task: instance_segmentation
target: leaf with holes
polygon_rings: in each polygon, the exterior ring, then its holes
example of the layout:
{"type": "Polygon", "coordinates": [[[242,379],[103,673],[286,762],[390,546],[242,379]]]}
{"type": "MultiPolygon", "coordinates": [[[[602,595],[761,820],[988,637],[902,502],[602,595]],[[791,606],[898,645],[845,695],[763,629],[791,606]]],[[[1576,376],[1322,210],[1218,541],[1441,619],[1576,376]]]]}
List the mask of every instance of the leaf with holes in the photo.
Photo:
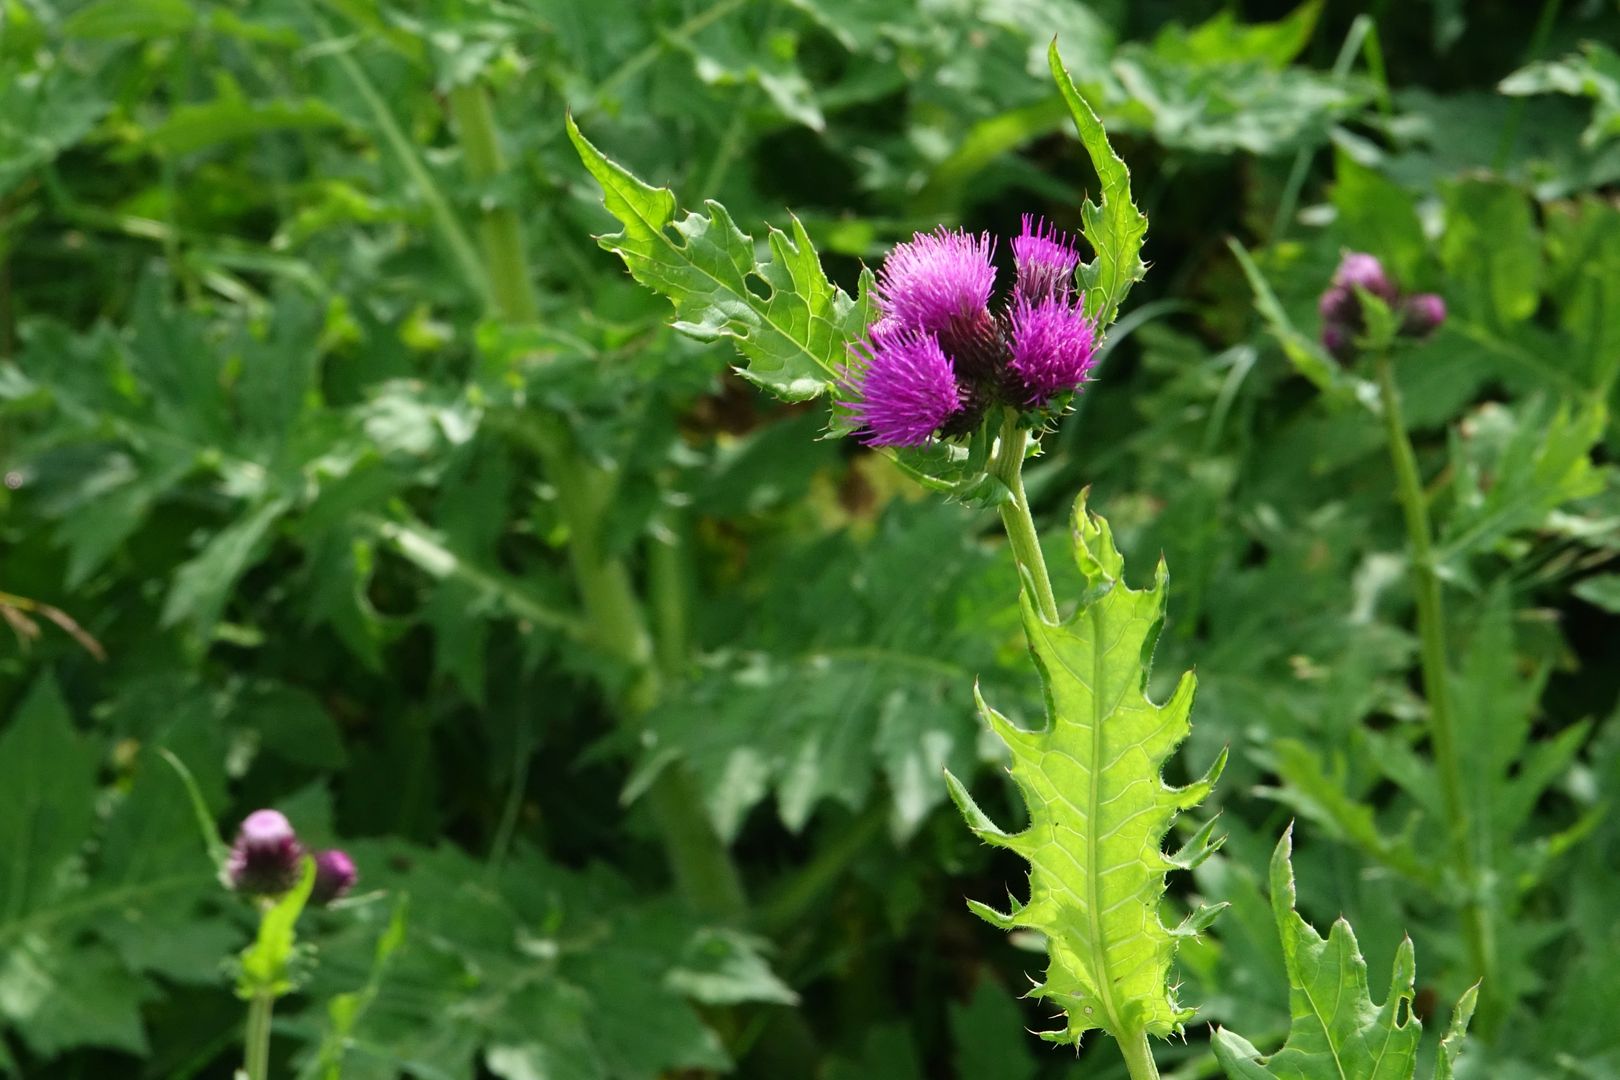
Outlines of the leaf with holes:
{"type": "Polygon", "coordinates": [[[1075,555],[1088,589],[1074,615],[1054,624],[1038,614],[1026,592],[1022,609],[1026,636],[1044,685],[1049,721],[1043,731],[1022,731],[980,701],[981,714],[1012,753],[1011,774],[1029,806],[1030,825],[1016,835],[1002,831],[979,809],[961,783],[947,773],[948,788],[974,832],[988,843],[1012,850],[1030,863],[1030,899],[1004,914],[973,900],[971,910],[1003,929],[1028,928],[1046,935],[1050,961],[1045,980],[1031,994],[1059,1004],[1068,1016],[1065,1028],[1041,1034],[1048,1041],[1077,1044],[1086,1031],[1103,1029],[1123,1042],[1173,1034],[1194,1012],[1178,1004],[1167,977],[1178,939],[1196,933],[1219,909],[1201,909],[1174,931],[1160,923],[1159,909],[1168,870],[1194,866],[1219,845],[1207,822],[1175,857],[1160,847],[1173,819],[1207,795],[1225,762],[1224,751],[1202,780],[1174,789],[1160,777],[1164,764],[1187,735],[1196,679],[1188,672],[1163,706],[1145,697],[1151,655],[1164,614],[1166,574],[1162,561],[1152,588],[1132,591],[1123,581],[1123,561],[1104,519],[1087,513],[1083,494],[1074,516],[1075,555]]]}
{"type": "Polygon", "coordinates": [[[729,337],[747,360],[738,372],[785,401],[809,400],[832,388],[845,366],[846,345],[861,333],[872,316],[868,275],[863,275],[860,299],[852,299],[827,279],[807,233],[795,217],[791,236],[772,227],[768,236],[770,255],[764,263],[756,261],[754,239],[740,231],[723,205],[709,200],[706,215],[690,212],[678,220],[675,197],[668,188],[653,188],[604,155],[582,135],[570,116],[567,130],[583,163],[602,186],[604,207],[624,225],[622,231],[597,238],[602,247],[621,256],[635,280],[675,303],[678,330],[704,342],[729,337]]]}
{"type": "MultiPolygon", "coordinates": [[[[1415,992],[1415,951],[1408,937],[1397,950],[1389,991],[1381,1007],[1370,998],[1366,964],[1350,924],[1338,918],[1325,940],[1295,910],[1296,894],[1291,860],[1292,825],[1275,848],[1270,869],[1273,911],[1279,927],[1291,989],[1291,1029],[1284,1047],[1267,1058],[1244,1038],[1222,1028],[1212,1039],[1217,1058],[1230,1080],[1410,1080],[1415,1074],[1423,1024],[1410,1012],[1415,992]]],[[[1474,1006],[1476,989],[1469,989],[1458,1003],[1436,1067],[1435,1077],[1448,1079],[1474,1006]]]]}

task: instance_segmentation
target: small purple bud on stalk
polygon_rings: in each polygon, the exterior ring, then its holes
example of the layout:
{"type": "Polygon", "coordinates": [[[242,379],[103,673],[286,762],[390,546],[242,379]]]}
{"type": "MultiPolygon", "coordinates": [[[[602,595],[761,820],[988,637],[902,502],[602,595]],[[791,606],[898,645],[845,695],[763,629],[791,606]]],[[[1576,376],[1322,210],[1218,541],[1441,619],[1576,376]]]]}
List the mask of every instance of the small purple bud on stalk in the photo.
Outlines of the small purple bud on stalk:
{"type": "Polygon", "coordinates": [[[358,879],[356,867],[348,854],[341,850],[334,849],[320,852],[315,855],[315,877],[309,901],[318,906],[324,906],[348,893],[358,879]]]}
{"type": "Polygon", "coordinates": [[[1345,252],[1332,280],[1333,285],[1343,287],[1353,292],[1358,287],[1391,304],[1396,300],[1397,289],[1379,260],[1373,255],[1357,252],[1345,252]]]}
{"type": "Polygon", "coordinates": [[[879,329],[865,342],[852,347],[851,379],[843,386],[850,399],[839,403],[852,411],[859,424],[858,437],[873,446],[917,446],[925,444],[964,406],[952,367],[935,336],[921,332],[879,329]]]}
{"type": "Polygon", "coordinates": [[[1345,325],[1353,325],[1361,320],[1361,311],[1359,299],[1351,287],[1340,285],[1332,285],[1322,294],[1318,306],[1319,312],[1324,322],[1345,325]]]}
{"type": "Polygon", "coordinates": [[[1422,338],[1432,334],[1447,318],[1447,308],[1443,298],[1433,292],[1414,295],[1407,299],[1402,315],[1401,334],[1422,338]]]}
{"type": "Polygon", "coordinates": [[[1009,366],[1025,393],[1027,405],[1038,406],[1061,394],[1075,390],[1085,381],[1095,359],[1096,345],[1095,327],[1078,308],[1061,296],[1051,296],[1035,304],[1022,297],[1016,299],[1010,314],[1011,358],[1009,366]]]}
{"type": "Polygon", "coordinates": [[[242,823],[226,863],[226,877],[231,889],[246,895],[275,896],[290,890],[298,881],[304,852],[288,819],[277,810],[261,809],[250,814],[242,823]]]}
{"type": "Polygon", "coordinates": [[[1324,324],[1321,337],[1323,346],[1334,358],[1342,363],[1348,363],[1355,356],[1354,331],[1346,324],[1329,322],[1324,324]]]}
{"type": "Polygon", "coordinates": [[[878,277],[876,293],[882,318],[879,324],[886,330],[907,330],[940,333],[954,321],[969,318],[986,309],[995,285],[996,270],[991,260],[995,245],[987,232],[975,237],[963,231],[951,231],[941,228],[932,233],[918,234],[910,241],[897,245],[887,256],[878,277]]]}
{"type": "Polygon", "coordinates": [[[1030,214],[1022,215],[1022,231],[1012,242],[1017,273],[1015,296],[1035,304],[1052,297],[1066,297],[1073,287],[1073,278],[1080,259],[1072,238],[1030,214]]]}

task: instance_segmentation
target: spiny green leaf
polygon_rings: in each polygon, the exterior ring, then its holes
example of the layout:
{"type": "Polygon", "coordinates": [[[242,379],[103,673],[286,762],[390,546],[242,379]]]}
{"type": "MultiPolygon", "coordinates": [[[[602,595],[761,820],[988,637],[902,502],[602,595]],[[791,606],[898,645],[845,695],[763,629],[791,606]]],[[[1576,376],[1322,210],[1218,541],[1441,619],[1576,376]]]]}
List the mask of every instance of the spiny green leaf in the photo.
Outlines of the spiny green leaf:
{"type": "Polygon", "coordinates": [[[1086,200],[1082,206],[1083,235],[1093,248],[1097,258],[1080,268],[1081,281],[1086,292],[1085,313],[1104,329],[1118,317],[1119,308],[1131,286],[1145,276],[1146,268],[1140,256],[1149,222],[1132,201],[1129,170],[1110,145],[1101,121],[1082,95],[1064,67],[1054,39],[1048,51],[1049,67],[1101,183],[1101,203],[1086,200]]]}
{"type": "Polygon", "coordinates": [[[670,189],[651,187],[599,152],[568,118],[568,132],[583,163],[602,186],[604,207],[624,225],[621,232],[598,237],[600,245],[622,257],[635,280],[673,301],[678,318],[674,328],[704,342],[729,337],[747,360],[738,372],[785,401],[813,399],[833,386],[845,366],[845,349],[872,318],[867,277],[863,277],[860,300],[854,300],[827,280],[809,236],[795,217],[791,235],[771,227],[768,236],[770,255],[764,263],[756,261],[754,239],[740,231],[722,205],[707,201],[707,214],[689,213],[677,220],[677,204],[670,189]],[[681,236],[679,242],[668,233],[671,226],[681,236]]]}
{"type": "Polygon", "coordinates": [[[1144,692],[1165,602],[1166,573],[1162,561],[1152,588],[1132,591],[1123,582],[1123,561],[1104,519],[1087,513],[1083,494],[1075,508],[1074,551],[1088,590],[1074,615],[1056,624],[1040,617],[1026,592],[1022,604],[1026,634],[1044,685],[1049,721],[1045,731],[1022,731],[979,700],[982,715],[1012,753],[1011,774],[1029,806],[1030,824],[1016,835],[1002,831],[978,808],[960,782],[946,773],[949,790],[974,832],[988,843],[1014,851],[1031,864],[1029,901],[1004,914],[973,900],[969,908],[1002,929],[1029,928],[1047,936],[1050,960],[1045,981],[1031,993],[1063,1007],[1068,1025],[1041,1036],[1053,1042],[1077,1043],[1086,1031],[1103,1029],[1122,1039],[1171,1035],[1194,1012],[1179,1005],[1166,981],[1178,937],[1197,932],[1192,926],[1173,932],[1158,919],[1166,872],[1176,865],[1161,848],[1173,819],[1207,795],[1225,762],[1224,752],[1203,778],[1182,788],[1170,788],[1160,777],[1165,762],[1188,733],[1195,678],[1185,673],[1167,704],[1154,704],[1144,692]]]}
{"type": "MultiPolygon", "coordinates": [[[[1270,869],[1273,911],[1279,928],[1291,989],[1291,1029],[1283,1049],[1268,1058],[1242,1037],[1222,1029],[1212,1041],[1217,1058],[1230,1080],[1410,1080],[1414,1075],[1423,1025],[1410,1011],[1415,992],[1415,952],[1409,937],[1397,949],[1389,990],[1382,1007],[1371,1001],[1365,962],[1350,924],[1340,917],[1324,940],[1295,910],[1296,896],[1291,858],[1292,825],[1275,848],[1270,869]]],[[[1472,990],[1459,1003],[1439,1076],[1447,1077],[1474,1004],[1472,990]]]]}
{"type": "Polygon", "coordinates": [[[263,913],[256,941],[242,953],[238,995],[246,1000],[264,994],[280,996],[294,989],[293,961],[295,957],[296,923],[310,896],[316,876],[315,860],[305,855],[300,881],[263,913]]]}

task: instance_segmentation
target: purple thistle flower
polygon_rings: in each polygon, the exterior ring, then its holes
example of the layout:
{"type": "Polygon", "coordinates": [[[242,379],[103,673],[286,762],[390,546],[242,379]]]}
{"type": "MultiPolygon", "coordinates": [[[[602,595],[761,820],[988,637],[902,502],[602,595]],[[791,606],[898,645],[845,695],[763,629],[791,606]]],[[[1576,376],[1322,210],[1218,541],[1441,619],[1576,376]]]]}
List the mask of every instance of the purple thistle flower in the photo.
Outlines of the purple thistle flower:
{"type": "Polygon", "coordinates": [[[1027,393],[1027,405],[1042,405],[1054,396],[1076,389],[1084,382],[1094,361],[1096,349],[1095,327],[1076,306],[1061,296],[1050,296],[1036,304],[1020,296],[1015,299],[1010,315],[1011,357],[1009,366],[1027,393]]]}
{"type": "Polygon", "coordinates": [[[358,879],[357,869],[349,855],[341,850],[334,849],[320,852],[315,855],[315,877],[309,901],[319,906],[324,906],[345,895],[354,885],[358,879]]]}
{"type": "Polygon", "coordinates": [[[287,891],[297,884],[304,852],[288,819],[277,810],[261,809],[250,814],[242,823],[226,863],[226,879],[231,888],[246,895],[277,895],[287,891]]]}
{"type": "Polygon", "coordinates": [[[1434,332],[1447,318],[1447,307],[1443,298],[1437,294],[1424,293],[1411,296],[1404,305],[1401,329],[1402,334],[1417,337],[1425,337],[1434,332]]]}
{"type": "Polygon", "coordinates": [[[1034,303],[1056,296],[1067,296],[1072,287],[1079,256],[1072,238],[1033,215],[1023,214],[1022,231],[1012,242],[1017,273],[1015,295],[1034,303]]]}
{"type": "Polygon", "coordinates": [[[964,406],[951,363],[934,336],[916,331],[875,330],[868,341],[852,347],[851,379],[843,386],[850,399],[839,403],[852,411],[859,422],[858,437],[871,446],[917,446],[927,443],[944,424],[964,406]]]}
{"type": "Polygon", "coordinates": [[[952,321],[986,310],[995,282],[996,271],[991,260],[994,244],[987,232],[975,237],[963,231],[951,231],[941,228],[932,233],[917,233],[911,241],[897,245],[887,256],[879,275],[876,293],[886,329],[918,330],[935,334],[947,328],[952,321]]]}
{"type": "Polygon", "coordinates": [[[1393,303],[1397,295],[1396,287],[1379,260],[1374,255],[1358,252],[1345,252],[1334,275],[1331,284],[1347,289],[1354,297],[1354,289],[1358,287],[1378,297],[1388,303],[1393,303]]]}

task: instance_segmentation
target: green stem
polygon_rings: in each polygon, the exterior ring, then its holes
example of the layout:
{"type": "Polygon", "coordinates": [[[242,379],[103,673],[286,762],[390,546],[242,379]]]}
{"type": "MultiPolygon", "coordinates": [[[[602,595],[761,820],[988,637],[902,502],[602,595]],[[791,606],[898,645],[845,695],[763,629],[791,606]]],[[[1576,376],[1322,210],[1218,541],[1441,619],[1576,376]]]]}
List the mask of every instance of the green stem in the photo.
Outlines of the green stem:
{"type": "Polygon", "coordinates": [[[270,994],[260,992],[250,999],[244,1042],[244,1070],[248,1080],[269,1080],[269,1052],[272,1014],[274,999],[270,994]]]}
{"type": "Polygon", "coordinates": [[[1472,979],[1482,979],[1480,1015],[1487,1028],[1494,1011],[1485,1007],[1493,986],[1494,944],[1488,915],[1478,893],[1480,883],[1474,850],[1469,838],[1469,815],[1464,792],[1456,726],[1449,695],[1445,618],[1426,500],[1412,444],[1407,433],[1391,360],[1387,352],[1377,358],[1377,373],[1389,448],[1396,475],[1397,494],[1404,513],[1416,601],[1423,686],[1428,705],[1430,737],[1455,865],[1464,884],[1462,915],[1472,979]]]}
{"type": "MultiPolygon", "coordinates": [[[[524,430],[557,494],[558,507],[568,531],[568,554],[593,643],[629,671],[629,682],[620,695],[620,722],[637,732],[661,696],[662,682],[643,608],[627,565],[610,550],[601,532],[615,491],[611,476],[581,452],[566,424],[556,416],[536,415],[524,430]]],[[[665,768],[647,795],[678,889],[699,912],[718,918],[740,921],[748,910],[741,879],[727,849],[708,821],[695,780],[683,763],[665,768]]],[[[480,226],[492,314],[509,323],[535,322],[540,306],[534,290],[521,218],[509,208],[486,204],[480,226]]],[[[479,185],[498,178],[506,168],[487,91],[479,84],[470,84],[451,91],[451,110],[470,179],[479,185]]]]}
{"type": "Polygon", "coordinates": [[[1056,622],[1060,616],[1022,479],[1022,469],[1030,434],[1018,426],[1016,413],[1009,411],[1001,429],[996,453],[991,463],[991,472],[1009,488],[1012,498],[1000,504],[1001,518],[1018,566],[1029,576],[1040,613],[1047,621],[1056,622]]]}
{"type": "Polygon", "coordinates": [[[1159,1080],[1160,1075],[1153,1057],[1146,1032],[1138,1032],[1117,1035],[1116,1040],[1127,1065],[1128,1071],[1132,1080],[1159,1080]]]}

